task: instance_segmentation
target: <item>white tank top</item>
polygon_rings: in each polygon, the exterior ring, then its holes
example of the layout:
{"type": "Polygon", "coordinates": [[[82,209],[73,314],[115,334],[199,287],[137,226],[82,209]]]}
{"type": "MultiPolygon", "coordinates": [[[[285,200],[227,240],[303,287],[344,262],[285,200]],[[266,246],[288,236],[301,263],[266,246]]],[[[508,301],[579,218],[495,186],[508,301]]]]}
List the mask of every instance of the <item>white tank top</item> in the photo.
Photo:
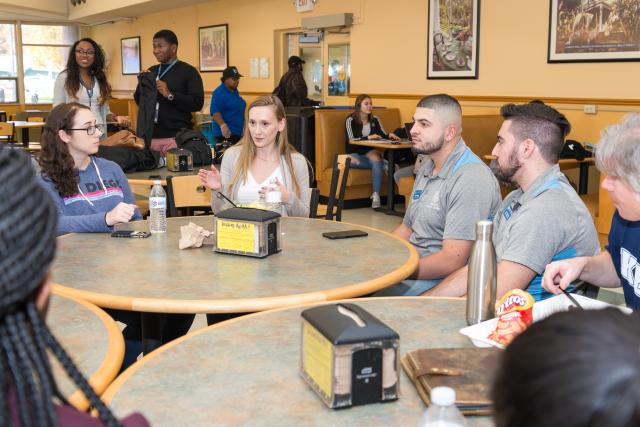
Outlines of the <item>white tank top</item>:
{"type": "Polygon", "coordinates": [[[236,201],[242,204],[254,203],[260,201],[259,191],[262,187],[266,186],[275,181],[275,177],[282,183],[284,182],[281,165],[279,166],[261,183],[256,182],[250,170],[249,170],[246,182],[242,182],[239,184],[236,201]]]}

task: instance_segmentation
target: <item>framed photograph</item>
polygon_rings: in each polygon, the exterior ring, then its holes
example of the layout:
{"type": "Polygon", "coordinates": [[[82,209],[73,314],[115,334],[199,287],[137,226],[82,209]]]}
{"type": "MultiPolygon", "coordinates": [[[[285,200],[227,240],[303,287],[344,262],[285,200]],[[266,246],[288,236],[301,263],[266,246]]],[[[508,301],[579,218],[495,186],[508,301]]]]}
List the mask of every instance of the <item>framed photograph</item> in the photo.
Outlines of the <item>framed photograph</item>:
{"type": "Polygon", "coordinates": [[[428,19],[427,69],[427,79],[478,79],[478,73],[480,0],[429,0],[428,19]]]}
{"type": "Polygon", "coordinates": [[[140,40],[140,36],[136,37],[125,38],[121,39],[121,51],[122,73],[124,75],[135,75],[141,72],[141,67],[140,40]]]}
{"type": "Polygon", "coordinates": [[[203,27],[199,27],[199,70],[202,72],[222,72],[228,65],[228,24],[203,27]]]}
{"type": "Polygon", "coordinates": [[[548,63],[563,62],[633,61],[640,61],[640,0],[550,0],[548,63]]]}

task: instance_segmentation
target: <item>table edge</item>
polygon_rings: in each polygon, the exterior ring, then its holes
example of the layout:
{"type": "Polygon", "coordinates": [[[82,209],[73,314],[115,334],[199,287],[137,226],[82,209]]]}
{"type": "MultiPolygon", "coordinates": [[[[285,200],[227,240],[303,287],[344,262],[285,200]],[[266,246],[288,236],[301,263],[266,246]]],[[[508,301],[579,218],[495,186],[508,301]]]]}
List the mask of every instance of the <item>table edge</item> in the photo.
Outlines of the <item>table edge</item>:
{"type": "MultiPolygon", "coordinates": [[[[108,335],[108,342],[106,355],[99,367],[87,380],[99,397],[117,376],[124,357],[124,339],[122,334],[115,321],[103,310],[97,306],[87,301],[58,292],[54,287],[52,294],[58,297],[67,299],[85,307],[98,317],[107,331],[108,335]]],[[[90,404],[81,390],[77,390],[67,399],[71,404],[79,410],[85,411],[89,408],[90,404]]]]}

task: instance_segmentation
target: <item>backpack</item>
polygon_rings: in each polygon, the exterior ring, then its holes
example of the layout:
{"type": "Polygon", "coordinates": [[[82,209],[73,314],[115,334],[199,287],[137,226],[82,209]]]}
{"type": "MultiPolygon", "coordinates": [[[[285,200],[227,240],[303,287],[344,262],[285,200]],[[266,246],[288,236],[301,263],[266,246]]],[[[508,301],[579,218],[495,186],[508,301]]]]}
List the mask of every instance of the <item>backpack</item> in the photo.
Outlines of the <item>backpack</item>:
{"type": "Polygon", "coordinates": [[[193,166],[199,166],[210,165],[212,162],[212,157],[211,148],[204,135],[200,132],[189,129],[181,129],[175,136],[177,147],[191,151],[193,155],[193,166]]]}
{"type": "Polygon", "coordinates": [[[150,170],[157,167],[157,157],[149,149],[145,148],[141,150],[132,149],[128,147],[99,145],[97,156],[114,162],[118,164],[124,173],[130,173],[138,171],[150,170]]]}

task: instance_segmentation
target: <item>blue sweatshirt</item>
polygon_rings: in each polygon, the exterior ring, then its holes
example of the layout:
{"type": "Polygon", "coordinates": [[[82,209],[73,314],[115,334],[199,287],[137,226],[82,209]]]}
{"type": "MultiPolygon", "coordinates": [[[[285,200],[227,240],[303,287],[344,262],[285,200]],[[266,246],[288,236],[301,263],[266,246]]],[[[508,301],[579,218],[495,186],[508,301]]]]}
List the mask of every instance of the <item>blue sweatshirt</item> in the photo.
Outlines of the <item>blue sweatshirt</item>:
{"type": "MultiPolygon", "coordinates": [[[[79,170],[79,193],[70,196],[62,197],[57,190],[55,184],[43,172],[39,181],[52,197],[58,208],[59,216],[58,235],[75,232],[111,232],[113,227],[108,226],[105,219],[106,214],[121,202],[135,204],[134,198],[125,175],[120,167],[115,163],[105,159],[92,156],[89,166],[84,170],[79,170]]],[[[140,212],[136,209],[133,220],[138,220],[142,218],[140,212]]]]}

